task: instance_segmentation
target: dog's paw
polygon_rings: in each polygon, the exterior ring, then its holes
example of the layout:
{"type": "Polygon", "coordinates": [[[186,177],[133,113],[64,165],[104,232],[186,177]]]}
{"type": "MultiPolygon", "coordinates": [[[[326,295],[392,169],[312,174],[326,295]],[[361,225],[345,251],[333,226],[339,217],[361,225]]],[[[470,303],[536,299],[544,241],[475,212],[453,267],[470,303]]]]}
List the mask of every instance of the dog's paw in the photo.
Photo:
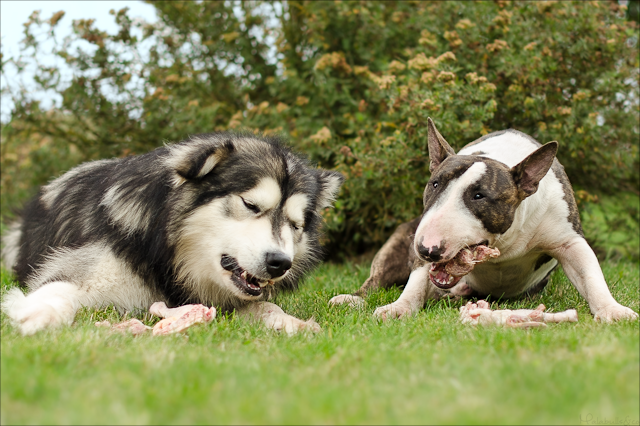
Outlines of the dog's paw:
{"type": "Polygon", "coordinates": [[[606,323],[610,323],[615,321],[624,320],[638,320],[639,317],[638,314],[629,308],[618,304],[609,305],[599,310],[595,313],[594,318],[597,321],[601,321],[606,323]]]}
{"type": "Polygon", "coordinates": [[[413,313],[411,309],[408,305],[401,303],[396,302],[380,307],[375,310],[373,316],[383,321],[390,319],[400,319],[409,316],[413,313]]]}
{"type": "Polygon", "coordinates": [[[70,325],[73,321],[73,314],[70,318],[66,311],[71,310],[73,306],[68,306],[62,301],[58,301],[57,306],[41,301],[28,299],[19,289],[12,289],[5,297],[2,306],[3,310],[23,335],[31,335],[46,328],[55,328],[64,325],[70,325]]]}
{"type": "Polygon", "coordinates": [[[285,331],[289,336],[301,332],[309,331],[315,333],[320,332],[321,328],[318,323],[313,320],[313,318],[306,321],[301,320],[292,316],[284,314],[286,315],[279,315],[271,325],[271,328],[277,331],[285,331]]]}
{"type": "Polygon", "coordinates": [[[356,296],[349,294],[343,294],[333,297],[328,303],[331,305],[338,305],[347,304],[352,307],[358,307],[364,305],[364,300],[362,297],[356,296]]]}

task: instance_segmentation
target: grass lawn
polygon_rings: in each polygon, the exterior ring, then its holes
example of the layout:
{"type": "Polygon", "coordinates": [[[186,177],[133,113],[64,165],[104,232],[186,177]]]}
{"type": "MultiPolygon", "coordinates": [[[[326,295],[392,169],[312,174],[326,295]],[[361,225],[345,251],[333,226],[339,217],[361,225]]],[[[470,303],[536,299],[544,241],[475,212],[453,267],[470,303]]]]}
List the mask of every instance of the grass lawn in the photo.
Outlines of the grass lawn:
{"type": "MultiPolygon", "coordinates": [[[[531,299],[499,304],[506,308],[534,308],[542,302],[552,311],[577,308],[580,323],[550,325],[547,329],[521,330],[464,326],[458,323],[458,302],[430,303],[425,310],[407,320],[379,323],[371,317],[374,308],[397,299],[399,288],[370,295],[364,308],[330,307],[326,303],[334,294],[355,291],[368,275],[368,264],[326,265],[310,274],[299,293],[280,295],[276,301],[289,313],[305,319],[313,316],[324,329],[319,334],[288,337],[233,317],[218,317],[211,325],[191,328],[184,337],[122,336],[94,326],[96,319],[119,320],[114,310],[81,311],[72,327],[22,338],[1,315],[1,424],[61,424],[223,423],[244,424],[285,423],[374,423],[613,424],[638,424],[640,407],[639,322],[602,325],[594,321],[586,304],[559,270],[543,294],[531,299]]],[[[639,308],[639,269],[636,263],[604,263],[604,271],[615,298],[637,312],[639,308]]],[[[14,285],[3,273],[2,294],[14,285]]]]}

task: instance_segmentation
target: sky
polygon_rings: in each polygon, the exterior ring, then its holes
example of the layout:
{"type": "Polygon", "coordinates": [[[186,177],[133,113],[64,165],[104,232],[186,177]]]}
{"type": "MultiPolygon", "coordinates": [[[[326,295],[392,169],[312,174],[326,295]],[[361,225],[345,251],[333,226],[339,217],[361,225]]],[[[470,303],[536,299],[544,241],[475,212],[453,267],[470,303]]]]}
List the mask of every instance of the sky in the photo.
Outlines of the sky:
{"type": "MultiPolygon", "coordinates": [[[[3,60],[18,54],[24,28],[22,24],[27,21],[33,10],[41,10],[41,19],[48,19],[55,13],[61,10],[66,11],[65,15],[57,25],[57,30],[60,40],[71,32],[71,21],[77,19],[96,19],[95,26],[111,34],[115,33],[117,29],[113,16],[108,13],[110,9],[120,10],[125,7],[129,7],[129,15],[133,18],[140,17],[149,22],[156,22],[157,18],[154,7],[141,1],[124,0],[100,1],[47,1],[1,0],[0,5],[0,32],[3,60]]],[[[11,66],[7,66],[0,82],[3,88],[16,83],[16,70],[11,66]]],[[[12,105],[5,95],[1,101],[1,108],[0,115],[3,121],[7,121],[12,105]]],[[[37,98],[43,100],[44,106],[56,102],[55,95],[44,92],[35,94],[37,98]]],[[[25,77],[24,84],[28,86],[31,77],[29,71],[25,77]]]]}

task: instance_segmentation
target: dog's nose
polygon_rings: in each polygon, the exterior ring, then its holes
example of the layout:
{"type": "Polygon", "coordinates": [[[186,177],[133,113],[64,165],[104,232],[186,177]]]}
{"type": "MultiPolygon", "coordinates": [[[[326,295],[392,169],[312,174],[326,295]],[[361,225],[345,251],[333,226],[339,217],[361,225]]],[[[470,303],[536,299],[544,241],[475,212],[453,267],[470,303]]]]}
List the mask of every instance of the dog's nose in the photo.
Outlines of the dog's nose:
{"type": "Polygon", "coordinates": [[[425,247],[420,243],[418,246],[418,251],[421,256],[426,259],[429,260],[436,262],[441,259],[442,255],[442,251],[439,247],[433,246],[431,250],[426,247],[425,247]]]}
{"type": "Polygon", "coordinates": [[[290,258],[285,254],[281,252],[269,252],[266,256],[266,267],[267,271],[273,279],[281,276],[285,274],[292,266],[292,262],[290,258]]]}

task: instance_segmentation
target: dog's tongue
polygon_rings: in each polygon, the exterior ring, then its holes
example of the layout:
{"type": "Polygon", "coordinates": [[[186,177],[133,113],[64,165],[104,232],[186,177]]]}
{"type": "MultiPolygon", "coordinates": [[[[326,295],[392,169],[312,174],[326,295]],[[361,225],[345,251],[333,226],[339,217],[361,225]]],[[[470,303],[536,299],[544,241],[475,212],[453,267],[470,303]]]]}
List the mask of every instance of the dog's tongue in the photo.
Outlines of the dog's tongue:
{"type": "Polygon", "coordinates": [[[497,248],[493,248],[483,245],[478,245],[474,247],[462,249],[455,257],[446,263],[432,264],[430,270],[430,277],[433,284],[440,288],[447,289],[452,287],[460,281],[461,277],[467,274],[473,270],[475,264],[480,263],[499,256],[500,252],[497,248]]]}

